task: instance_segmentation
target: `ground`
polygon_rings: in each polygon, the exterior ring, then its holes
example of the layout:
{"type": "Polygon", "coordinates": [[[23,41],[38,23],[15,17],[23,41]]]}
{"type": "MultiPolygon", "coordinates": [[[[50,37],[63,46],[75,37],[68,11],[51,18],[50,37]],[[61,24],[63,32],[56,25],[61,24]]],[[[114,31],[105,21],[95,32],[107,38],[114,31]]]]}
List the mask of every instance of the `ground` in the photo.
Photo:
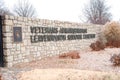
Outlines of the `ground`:
{"type": "MultiPolygon", "coordinates": [[[[60,79],[53,79],[52,76],[54,77],[57,76],[56,78],[60,77],[61,74],[61,80],[78,80],[81,78],[79,77],[77,77],[78,79],[71,77],[70,75],[74,75],[72,74],[76,72],[76,75],[73,76],[81,76],[82,73],[84,76],[83,72],[87,72],[86,74],[94,73],[96,72],[88,72],[90,71],[98,71],[94,75],[98,74],[100,72],[104,72],[101,74],[110,73],[120,73],[120,66],[113,66],[111,62],[110,61],[110,57],[114,54],[119,54],[120,52],[120,48],[106,48],[105,50],[97,51],[93,51],[89,50],[79,51],[80,53],[81,58],[79,59],[59,59],[58,56],[48,57],[42,59],[38,61],[34,61],[29,63],[25,63],[19,64],[13,67],[14,68],[8,68],[10,69],[5,68],[1,69],[2,78],[4,78],[6,80],[38,80],[45,80],[40,76],[49,77],[47,76],[51,77],[48,79],[46,77],[46,80],[51,80],[50,78],[52,78],[52,80],[58,80],[60,79]],[[39,78],[37,79],[31,79],[30,77],[34,78],[32,77],[36,76],[39,78]],[[62,78],[69,75],[70,76],[64,79],[62,78]],[[55,73],[50,74],[52,73],[50,72],[54,72],[55,69],[55,73]],[[35,74],[39,74],[40,75],[35,75],[35,74]],[[26,79],[26,77],[28,78],[30,79],[26,79]],[[46,74],[48,75],[43,75],[46,74]]],[[[118,80],[117,78],[115,79],[111,79],[114,80],[118,80]]],[[[104,80],[108,80],[110,79],[106,79],[104,80]]],[[[119,77],[120,79],[120,74],[119,77]]],[[[97,80],[99,79],[94,79],[97,80]]]]}

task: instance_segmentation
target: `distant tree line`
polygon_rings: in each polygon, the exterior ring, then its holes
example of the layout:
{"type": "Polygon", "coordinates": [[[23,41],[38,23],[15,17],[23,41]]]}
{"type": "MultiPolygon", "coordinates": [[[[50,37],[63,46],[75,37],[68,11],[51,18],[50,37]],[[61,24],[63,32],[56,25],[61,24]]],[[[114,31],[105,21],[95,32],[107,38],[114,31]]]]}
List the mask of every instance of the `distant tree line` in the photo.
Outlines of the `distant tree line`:
{"type": "Polygon", "coordinates": [[[111,21],[112,17],[112,14],[109,12],[110,8],[106,3],[106,1],[104,0],[90,0],[90,2],[86,5],[85,6],[83,10],[83,13],[86,19],[86,23],[87,22],[95,24],[105,24],[107,22],[111,21]]]}
{"type": "Polygon", "coordinates": [[[11,14],[9,10],[7,7],[6,8],[3,0],[0,0],[0,15],[6,15],[4,14],[11,15],[12,13],[11,14]]]}
{"type": "Polygon", "coordinates": [[[15,6],[14,11],[18,16],[29,17],[35,17],[36,15],[36,11],[32,4],[27,0],[19,0],[17,4],[15,6]]]}
{"type": "MultiPolygon", "coordinates": [[[[98,24],[102,24],[102,25],[106,23],[107,22],[112,20],[112,14],[109,12],[110,8],[106,3],[106,1],[104,0],[90,0],[88,4],[84,6],[86,7],[83,8],[83,11],[82,11],[85,18],[85,22],[89,23],[98,24]]],[[[8,8],[6,6],[5,8],[4,1],[2,0],[0,0],[0,15],[6,15],[4,14],[10,15],[14,15],[26,17],[36,17],[36,11],[33,5],[27,0],[18,0],[18,4],[17,2],[14,6],[14,8],[13,12],[15,13],[10,12],[8,8]]]]}
{"type": "Polygon", "coordinates": [[[7,15],[5,14],[10,15],[14,15],[26,17],[36,17],[36,11],[32,4],[27,0],[19,0],[18,3],[15,4],[14,7],[13,13],[9,11],[9,10],[5,5],[3,0],[0,0],[0,15],[7,15]]]}

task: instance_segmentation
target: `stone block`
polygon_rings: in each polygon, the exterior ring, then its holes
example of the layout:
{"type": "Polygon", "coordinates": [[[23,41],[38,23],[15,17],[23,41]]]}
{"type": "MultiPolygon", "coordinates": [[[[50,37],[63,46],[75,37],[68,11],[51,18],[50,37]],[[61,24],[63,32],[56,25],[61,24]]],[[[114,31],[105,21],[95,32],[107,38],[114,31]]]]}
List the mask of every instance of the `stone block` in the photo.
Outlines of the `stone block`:
{"type": "Polygon", "coordinates": [[[28,19],[25,17],[23,18],[24,22],[27,22],[28,19]]]}
{"type": "Polygon", "coordinates": [[[32,21],[28,21],[28,24],[32,26],[33,22],[32,24],[32,21]]]}
{"type": "Polygon", "coordinates": [[[24,62],[29,62],[29,60],[28,59],[24,59],[23,63],[24,62]]]}
{"type": "Polygon", "coordinates": [[[2,30],[4,34],[6,31],[6,26],[2,26],[2,30]]]}
{"type": "Polygon", "coordinates": [[[3,37],[13,37],[13,33],[3,33],[3,37]]]}
{"type": "Polygon", "coordinates": [[[33,19],[30,18],[26,18],[30,21],[33,19]]]}
{"type": "Polygon", "coordinates": [[[10,50],[8,49],[4,49],[4,56],[10,56],[11,54],[10,50]]]}
{"type": "Polygon", "coordinates": [[[22,21],[18,21],[17,23],[18,24],[16,25],[21,27],[23,22],[22,21]]]}
{"type": "Polygon", "coordinates": [[[14,20],[14,16],[9,16],[9,20],[10,19],[14,20]]]}
{"type": "Polygon", "coordinates": [[[18,56],[16,55],[14,55],[14,61],[17,61],[18,60],[18,56]]]}
{"type": "Polygon", "coordinates": [[[21,47],[21,52],[25,53],[26,51],[25,47],[21,47]]]}
{"type": "Polygon", "coordinates": [[[9,26],[13,26],[14,25],[12,20],[4,20],[4,25],[9,26]]]}
{"type": "Polygon", "coordinates": [[[38,51],[38,47],[36,47],[38,46],[34,47],[34,51],[38,51]]]}
{"type": "Polygon", "coordinates": [[[28,25],[27,27],[23,21],[21,25],[22,29],[22,33],[23,32],[25,33],[29,31],[27,31],[28,29],[28,25]]]}
{"type": "Polygon", "coordinates": [[[18,55],[22,52],[19,51],[15,51],[15,54],[18,55]]]}
{"type": "Polygon", "coordinates": [[[17,43],[16,48],[17,51],[21,49],[21,47],[19,43],[18,45],[17,43]]]}
{"type": "MultiPolygon", "coordinates": [[[[16,47],[15,49],[14,47],[10,49],[12,52],[16,51],[16,47]]],[[[12,54],[12,53],[11,52],[11,54],[12,54]]]]}
{"type": "Polygon", "coordinates": [[[11,63],[9,62],[10,63],[5,63],[5,66],[8,67],[12,67],[13,65],[12,61],[11,63]]]}
{"type": "Polygon", "coordinates": [[[27,40],[23,40],[25,41],[23,42],[26,47],[28,42],[27,40]]]}
{"type": "Polygon", "coordinates": [[[13,22],[14,24],[18,24],[16,23],[19,21],[15,20],[13,22]]]}
{"type": "Polygon", "coordinates": [[[10,49],[11,55],[15,55],[16,53],[15,54],[15,49],[11,49],[11,51],[10,49]]]}
{"type": "Polygon", "coordinates": [[[19,54],[18,57],[18,59],[22,59],[22,54],[19,54]]]}
{"type": "Polygon", "coordinates": [[[18,21],[23,21],[23,17],[18,17],[18,21]]]}
{"type": "Polygon", "coordinates": [[[12,62],[13,60],[13,56],[6,56],[5,58],[5,62],[12,62]]]}
{"type": "Polygon", "coordinates": [[[12,44],[9,43],[7,44],[4,43],[3,46],[3,48],[7,49],[11,49],[12,48],[12,44]]]}
{"type": "Polygon", "coordinates": [[[38,57],[42,54],[39,52],[36,53],[37,57],[38,57]]]}
{"type": "Polygon", "coordinates": [[[38,46],[38,51],[41,51],[42,49],[42,48],[38,46]]]}
{"type": "Polygon", "coordinates": [[[13,61],[13,67],[15,63],[16,64],[18,63],[16,61],[13,61]]]}
{"type": "Polygon", "coordinates": [[[9,15],[5,15],[4,18],[5,19],[9,19],[9,15]]]}
{"type": "Polygon", "coordinates": [[[10,26],[3,26],[2,28],[3,32],[12,32],[12,27],[10,26]]]}
{"type": "Polygon", "coordinates": [[[7,38],[3,38],[3,43],[12,43],[12,38],[10,37],[5,37],[7,38]]]}

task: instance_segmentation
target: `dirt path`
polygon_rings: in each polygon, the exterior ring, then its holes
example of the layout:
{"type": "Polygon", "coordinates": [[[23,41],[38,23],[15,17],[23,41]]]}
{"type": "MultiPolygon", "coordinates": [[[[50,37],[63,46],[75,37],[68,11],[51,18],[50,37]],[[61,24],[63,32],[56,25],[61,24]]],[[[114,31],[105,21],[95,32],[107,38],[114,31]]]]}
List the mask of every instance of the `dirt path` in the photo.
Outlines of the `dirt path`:
{"type": "Polygon", "coordinates": [[[29,63],[21,64],[20,64],[14,67],[21,69],[34,69],[38,68],[42,69],[53,68],[68,68],[73,69],[88,70],[102,71],[106,71],[110,72],[108,71],[116,72],[120,72],[120,67],[116,67],[112,66],[112,63],[110,61],[110,57],[114,54],[119,54],[120,50],[119,48],[110,48],[112,49],[107,48],[107,49],[100,51],[91,51],[93,52],[89,51],[91,52],[85,51],[81,51],[80,54],[81,58],[79,59],[59,59],[58,56],[50,57],[42,59],[38,61],[34,61],[29,63]]]}
{"type": "MultiPolygon", "coordinates": [[[[58,73],[59,73],[59,71],[61,72],[61,70],[59,70],[59,69],[65,70],[65,69],[70,69],[70,74],[69,74],[69,70],[68,73],[64,73],[64,71],[63,72],[64,75],[63,76],[66,75],[67,76],[67,75],[74,75],[72,74],[71,69],[72,69],[76,71],[76,69],[79,71],[78,73],[80,72],[81,73],[81,71],[78,70],[86,70],[86,71],[100,71],[100,72],[108,72],[108,73],[112,72],[112,73],[115,72],[115,73],[119,73],[120,74],[120,66],[117,67],[112,66],[112,63],[109,60],[110,58],[113,54],[119,54],[120,53],[120,48],[106,48],[105,50],[102,50],[102,51],[80,51],[80,56],[82,57],[80,59],[59,59],[58,56],[54,56],[54,57],[47,57],[47,58],[45,58],[38,61],[34,61],[29,63],[22,63],[22,64],[19,64],[16,66],[13,67],[13,68],[9,68],[9,69],[2,69],[2,76],[4,78],[4,80],[16,80],[16,75],[18,75],[18,73],[24,72],[21,74],[21,77],[19,77],[19,79],[18,80],[20,79],[20,80],[27,80],[27,79],[22,79],[23,76],[22,75],[25,75],[25,74],[30,74],[29,77],[26,75],[29,78],[31,75],[35,75],[35,76],[39,74],[39,76],[38,77],[41,77],[41,76],[47,76],[47,75],[44,75],[44,74],[48,74],[48,75],[51,74],[51,72],[49,72],[49,69],[50,69],[50,71],[51,71],[51,69],[53,70],[54,68],[56,70],[58,69],[58,73]],[[45,68],[46,70],[48,70],[48,71],[45,71],[49,73],[44,73],[45,68]],[[38,73],[36,73],[36,70],[38,70],[38,73]],[[43,70],[43,72],[39,72],[39,71],[42,71],[43,70]],[[43,73],[43,74],[39,74],[39,73],[43,73]],[[11,76],[13,76],[11,77],[11,76]],[[31,71],[32,70],[32,71],[31,71]],[[35,70],[35,71],[34,70],[35,70]]],[[[73,79],[71,78],[71,79],[67,79],[67,78],[63,79],[62,77],[61,80],[79,80],[79,79],[73,79]]],[[[38,79],[38,80],[44,80],[44,79],[38,79]]],[[[28,80],[33,80],[33,79],[28,79],[28,80]]],[[[58,75],[62,74],[62,73],[59,74],[58,75]]],[[[34,80],[37,80],[37,79],[34,79],[34,80]]],[[[51,79],[48,79],[48,80],[51,80],[51,79]]],[[[52,79],[52,80],[55,80],[55,79],[52,79]]],[[[56,80],[59,80],[59,79],[56,79],[56,80]]],[[[95,79],[95,80],[98,80],[98,79],[95,79]]],[[[73,73],[75,72],[73,71],[73,73]]],[[[45,80],[47,80],[46,78],[45,80]]],[[[117,80],[116,78],[115,80],[117,80]]],[[[109,79],[106,79],[109,80],[109,79]]],[[[114,80],[114,79],[111,79],[114,80]]],[[[77,76],[75,75],[75,76],[77,76]]],[[[66,71],[65,71],[66,72],[66,71]]],[[[57,73],[56,74],[57,74],[57,73]]],[[[84,75],[84,74],[83,74],[84,75]]],[[[19,75],[20,76],[20,75],[19,75]]],[[[57,75],[56,75],[57,76],[57,75]]],[[[78,75],[79,76],[79,75],[78,75]]],[[[91,76],[91,75],[90,76],[91,76]]]]}

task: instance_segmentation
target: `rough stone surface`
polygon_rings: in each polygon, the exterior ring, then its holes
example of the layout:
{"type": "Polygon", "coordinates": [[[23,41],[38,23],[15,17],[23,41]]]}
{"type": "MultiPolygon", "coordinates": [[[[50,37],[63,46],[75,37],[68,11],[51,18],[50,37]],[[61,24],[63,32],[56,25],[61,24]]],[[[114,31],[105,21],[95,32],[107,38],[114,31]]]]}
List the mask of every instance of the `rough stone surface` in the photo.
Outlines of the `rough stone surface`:
{"type": "MultiPolygon", "coordinates": [[[[3,19],[4,21],[3,36],[4,44],[3,44],[6,57],[5,59],[7,59],[5,64],[6,64],[7,68],[9,66],[7,65],[12,66],[18,63],[23,62],[28,62],[34,60],[41,59],[43,57],[47,56],[51,56],[62,53],[67,52],[73,50],[78,50],[88,48],[90,44],[97,40],[97,36],[98,38],[97,33],[99,33],[101,25],[100,27],[99,25],[83,24],[77,23],[65,22],[54,20],[56,21],[41,19],[36,19],[28,18],[18,17],[10,16],[6,15],[3,19]],[[30,29],[31,25],[33,27],[46,27],[59,28],[57,29],[64,28],[74,28],[87,29],[87,33],[90,34],[96,34],[96,36],[95,38],[87,39],[73,40],[57,41],[39,42],[35,43],[31,43],[30,37],[32,34],[30,29]],[[22,29],[22,42],[14,42],[13,35],[13,27],[21,27],[22,29]],[[6,48],[9,52],[10,53],[6,53],[6,48]],[[11,61],[8,61],[9,60],[11,61]]],[[[58,33],[60,34],[50,33],[53,35],[68,35],[65,33],[58,33]]],[[[39,35],[43,35],[42,33],[38,33],[39,35]]],[[[71,34],[72,36],[72,33],[68,33],[71,34]]],[[[46,36],[48,34],[47,32],[46,36]]],[[[82,33],[81,33],[82,35],[84,34],[82,33]]],[[[75,33],[78,34],[80,33],[75,33]]]]}

